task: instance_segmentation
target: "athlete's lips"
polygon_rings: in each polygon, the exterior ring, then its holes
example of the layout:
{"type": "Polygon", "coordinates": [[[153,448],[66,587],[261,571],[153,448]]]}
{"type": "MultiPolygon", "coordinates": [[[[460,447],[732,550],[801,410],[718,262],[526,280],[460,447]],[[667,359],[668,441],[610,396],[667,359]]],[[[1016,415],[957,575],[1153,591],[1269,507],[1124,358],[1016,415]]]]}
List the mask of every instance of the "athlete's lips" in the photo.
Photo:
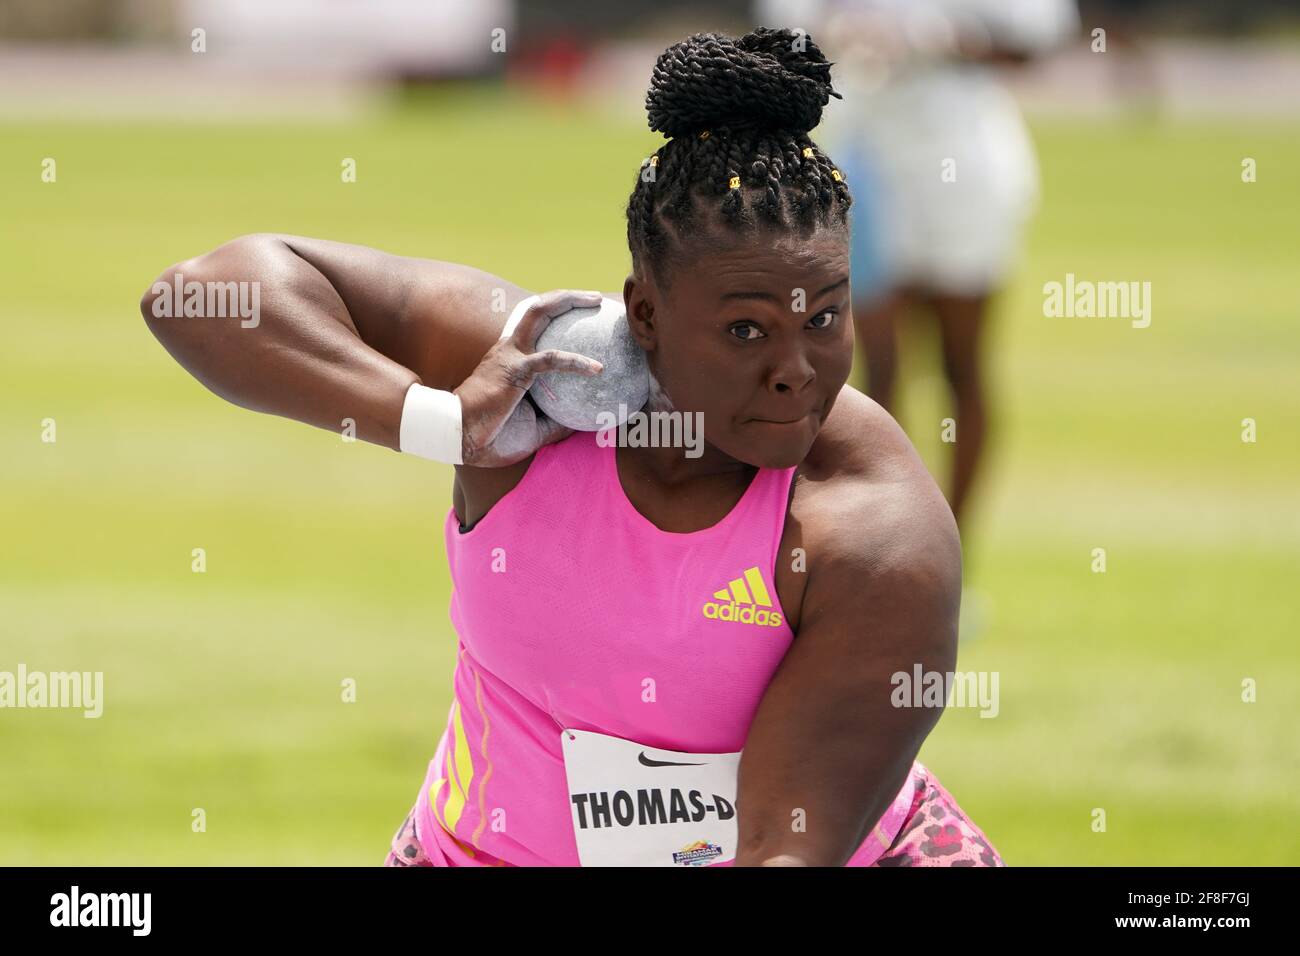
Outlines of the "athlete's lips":
{"type": "Polygon", "coordinates": [[[810,411],[794,419],[782,419],[750,418],[750,422],[784,425],[796,424],[803,421],[814,413],[810,411]]]}

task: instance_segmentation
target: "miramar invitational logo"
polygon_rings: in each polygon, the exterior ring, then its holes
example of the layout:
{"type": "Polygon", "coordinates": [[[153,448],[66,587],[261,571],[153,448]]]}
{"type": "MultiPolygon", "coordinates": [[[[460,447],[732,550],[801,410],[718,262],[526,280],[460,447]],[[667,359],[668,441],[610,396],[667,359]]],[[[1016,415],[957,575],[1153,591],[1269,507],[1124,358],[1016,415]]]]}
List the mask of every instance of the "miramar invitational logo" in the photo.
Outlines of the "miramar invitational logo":
{"type": "Polygon", "coordinates": [[[705,865],[722,854],[722,848],[718,845],[702,840],[697,840],[672,854],[673,863],[682,865],[693,866],[705,865]]]}

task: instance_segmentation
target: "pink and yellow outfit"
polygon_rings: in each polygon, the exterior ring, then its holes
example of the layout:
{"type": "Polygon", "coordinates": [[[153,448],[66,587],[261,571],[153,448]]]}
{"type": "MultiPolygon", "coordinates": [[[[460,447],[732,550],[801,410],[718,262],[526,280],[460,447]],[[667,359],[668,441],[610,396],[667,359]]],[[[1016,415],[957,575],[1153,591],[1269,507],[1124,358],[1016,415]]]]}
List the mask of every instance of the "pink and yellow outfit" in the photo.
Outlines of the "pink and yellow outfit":
{"type": "MultiPolygon", "coordinates": [[[[450,508],[443,527],[454,589],[449,614],[459,638],[453,704],[415,806],[393,841],[387,864],[451,866],[581,866],[579,827],[561,735],[566,728],[631,741],[644,766],[682,773],[665,754],[730,755],[741,751],[760,698],[793,638],[772,583],[795,469],[760,469],[734,509],[716,525],[691,533],[662,532],[631,505],[617,475],[615,448],[588,431],[539,449],[521,481],[466,533],[450,508]]],[[[997,854],[924,766],[917,762],[893,803],[846,865],[1003,865],[997,854]]],[[[710,847],[726,801],[707,799],[687,810],[702,835],[686,847],[710,847]]],[[[630,819],[629,832],[645,822],[645,789],[615,796],[614,817],[640,797],[642,820],[630,819]]]]}

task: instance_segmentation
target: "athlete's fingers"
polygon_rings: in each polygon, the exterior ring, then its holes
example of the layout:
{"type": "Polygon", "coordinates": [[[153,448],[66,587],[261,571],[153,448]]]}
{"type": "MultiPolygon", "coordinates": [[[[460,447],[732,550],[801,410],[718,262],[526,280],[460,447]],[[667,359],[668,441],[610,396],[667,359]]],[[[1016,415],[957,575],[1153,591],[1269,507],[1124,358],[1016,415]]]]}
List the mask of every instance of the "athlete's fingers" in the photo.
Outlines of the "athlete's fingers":
{"type": "Polygon", "coordinates": [[[551,320],[575,308],[592,308],[600,306],[603,298],[600,292],[580,290],[553,290],[540,295],[539,300],[525,310],[511,337],[511,341],[521,352],[530,353],[536,348],[537,340],[551,320]]]}
{"type": "Polygon", "coordinates": [[[559,440],[572,432],[556,430],[554,421],[544,427],[532,421],[531,408],[520,405],[539,374],[555,372],[601,375],[604,364],[581,354],[557,349],[534,351],[535,341],[551,318],[577,307],[598,307],[603,299],[602,293],[561,290],[545,294],[528,310],[511,336],[494,344],[471,375],[454,390],[462,405],[462,462],[490,466],[512,463],[532,452],[540,444],[559,440]]]}
{"type": "Polygon", "coordinates": [[[603,365],[598,361],[576,353],[555,349],[549,349],[539,352],[534,352],[524,356],[513,371],[516,377],[516,382],[526,382],[522,387],[530,387],[537,375],[547,372],[573,372],[589,375],[599,375],[603,370],[603,365]]]}

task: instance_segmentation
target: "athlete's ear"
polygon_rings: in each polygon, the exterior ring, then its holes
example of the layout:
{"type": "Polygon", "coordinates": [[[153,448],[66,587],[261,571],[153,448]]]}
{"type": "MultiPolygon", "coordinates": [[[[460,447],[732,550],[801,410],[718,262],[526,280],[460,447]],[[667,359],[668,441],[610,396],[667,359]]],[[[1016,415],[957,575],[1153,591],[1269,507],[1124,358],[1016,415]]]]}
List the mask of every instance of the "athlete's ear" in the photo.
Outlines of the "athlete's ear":
{"type": "Polygon", "coordinates": [[[629,328],[633,337],[644,351],[653,351],[657,333],[655,322],[655,291],[652,280],[637,277],[635,273],[630,273],[625,280],[623,295],[629,328]]]}

